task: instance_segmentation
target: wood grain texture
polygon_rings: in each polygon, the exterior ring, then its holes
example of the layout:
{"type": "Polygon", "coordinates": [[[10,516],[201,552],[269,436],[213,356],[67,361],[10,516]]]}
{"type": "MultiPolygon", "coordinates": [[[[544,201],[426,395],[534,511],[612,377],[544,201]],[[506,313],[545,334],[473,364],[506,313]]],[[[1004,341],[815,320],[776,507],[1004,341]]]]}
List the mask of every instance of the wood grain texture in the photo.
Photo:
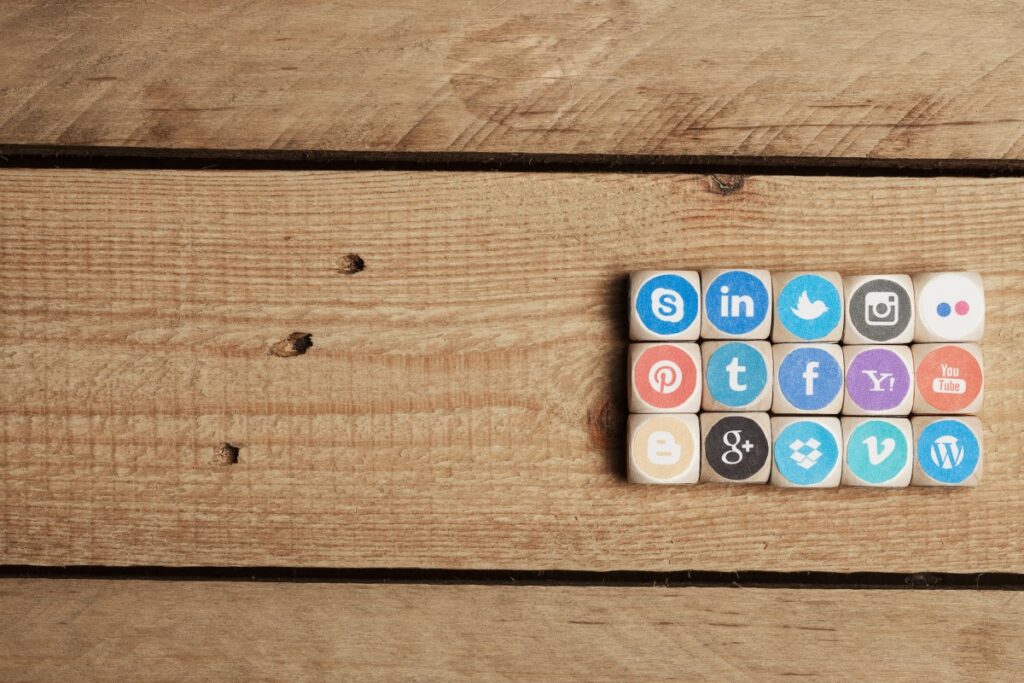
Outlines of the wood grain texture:
{"type": "Polygon", "coordinates": [[[566,681],[793,680],[1015,680],[1024,666],[1024,594],[1006,592],[693,588],[601,588],[108,581],[7,580],[0,582],[0,675],[6,681],[57,680],[265,680],[566,681]]]}
{"type": "Polygon", "coordinates": [[[50,3],[15,0],[0,10],[0,144],[266,150],[569,153],[908,159],[1024,160],[1024,49],[1024,25],[1020,2],[963,3],[952,0],[893,3],[877,0],[830,3],[790,0],[767,3],[682,3],[663,0],[464,2],[455,0],[303,3],[173,0],[152,3],[88,2],[50,3]]]}
{"type": "Polygon", "coordinates": [[[1021,179],[749,177],[464,173],[7,170],[0,172],[0,417],[0,563],[338,566],[623,570],[1024,571],[1024,374],[1020,361],[1024,323],[1024,183],[1021,179]],[[851,272],[982,271],[988,292],[985,480],[976,490],[782,490],[758,487],[636,487],[624,483],[626,273],[632,269],[722,265],[784,269],[815,268],[851,272]],[[280,357],[269,350],[294,332],[309,333],[313,345],[300,355],[280,357]],[[226,465],[225,442],[238,447],[238,464],[226,465]],[[350,274],[353,253],[363,259],[364,271],[350,274]]]}

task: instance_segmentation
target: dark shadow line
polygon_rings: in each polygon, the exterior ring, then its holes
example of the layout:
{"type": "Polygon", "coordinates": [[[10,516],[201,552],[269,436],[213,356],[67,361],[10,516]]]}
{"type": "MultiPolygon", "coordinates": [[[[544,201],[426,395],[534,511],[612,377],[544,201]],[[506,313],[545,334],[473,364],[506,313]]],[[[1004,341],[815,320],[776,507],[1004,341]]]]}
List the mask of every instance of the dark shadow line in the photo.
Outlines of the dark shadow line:
{"type": "Polygon", "coordinates": [[[927,573],[863,572],[847,573],[814,571],[794,572],[742,571],[733,572],[695,571],[652,572],[648,571],[566,571],[426,569],[239,567],[175,567],[137,566],[129,567],[0,565],[0,579],[36,578],[49,579],[101,579],[124,580],[282,582],[311,583],[375,583],[449,585],[641,587],[727,587],[750,588],[993,590],[1024,591],[1024,574],[1004,573],[927,573]]]}
{"type": "Polygon", "coordinates": [[[625,154],[570,154],[459,152],[402,152],[347,150],[328,151],[310,150],[254,150],[0,144],[0,167],[117,169],[366,171],[379,170],[539,172],[560,173],[718,173],[727,174],[926,177],[1024,177],[1024,159],[926,159],[721,156],[625,154]]]}

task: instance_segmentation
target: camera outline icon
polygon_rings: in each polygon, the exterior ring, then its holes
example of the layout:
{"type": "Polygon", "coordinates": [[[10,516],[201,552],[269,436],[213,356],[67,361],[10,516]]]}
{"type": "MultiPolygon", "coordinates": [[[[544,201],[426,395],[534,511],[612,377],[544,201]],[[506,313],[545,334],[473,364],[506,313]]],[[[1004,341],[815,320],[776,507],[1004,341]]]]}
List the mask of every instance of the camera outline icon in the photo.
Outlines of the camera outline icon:
{"type": "Polygon", "coordinates": [[[864,323],[869,326],[893,326],[899,321],[899,298],[896,292],[886,291],[866,293],[864,301],[864,323]]]}

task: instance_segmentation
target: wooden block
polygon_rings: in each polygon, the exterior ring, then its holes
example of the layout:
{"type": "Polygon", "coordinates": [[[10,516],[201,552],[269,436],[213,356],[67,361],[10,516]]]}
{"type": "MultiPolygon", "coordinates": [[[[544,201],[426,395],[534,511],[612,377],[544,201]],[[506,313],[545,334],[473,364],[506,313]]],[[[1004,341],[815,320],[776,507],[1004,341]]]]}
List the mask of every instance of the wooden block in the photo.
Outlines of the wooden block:
{"type": "Polygon", "coordinates": [[[912,420],[916,454],[911,486],[976,486],[981,480],[983,453],[982,423],[977,417],[963,416],[915,416],[912,420]]]}
{"type": "Polygon", "coordinates": [[[909,275],[865,275],[844,277],[844,284],[846,316],[843,344],[910,344],[914,334],[914,293],[913,282],[909,275]]]}
{"type": "Polygon", "coordinates": [[[631,414],[627,421],[628,441],[628,478],[630,482],[649,484],[690,484],[698,481],[700,470],[699,422],[696,414],[631,414]]]}
{"type": "Polygon", "coordinates": [[[748,484],[765,484],[769,479],[771,468],[771,427],[769,415],[764,412],[751,413],[701,413],[700,418],[702,454],[700,481],[705,482],[748,484]]]}
{"type": "Polygon", "coordinates": [[[915,344],[912,348],[915,372],[915,390],[913,410],[914,414],[975,414],[981,409],[984,395],[984,368],[981,348],[975,343],[958,344],[915,344]]]}
{"type": "Polygon", "coordinates": [[[629,409],[630,413],[695,413],[699,409],[702,392],[701,361],[699,344],[694,343],[630,343],[629,356],[629,384],[630,388],[629,409]]]}
{"type": "Polygon", "coordinates": [[[842,411],[844,415],[889,415],[904,416],[910,414],[914,399],[913,381],[914,365],[910,346],[867,345],[843,346],[846,373],[844,399],[842,411]]]}
{"type": "Polygon", "coordinates": [[[698,339],[701,322],[699,273],[695,271],[639,271],[631,274],[630,303],[630,338],[635,341],[654,341],[673,340],[692,341],[698,339]]]}
{"type": "Polygon", "coordinates": [[[774,382],[772,412],[782,414],[839,414],[843,403],[843,387],[844,365],[841,347],[836,344],[776,344],[772,347],[774,359],[774,382]]]}
{"type": "Polygon", "coordinates": [[[705,339],[768,339],[771,329],[772,285],[770,274],[767,270],[733,270],[713,269],[700,272],[703,289],[703,320],[700,335],[705,339]]]}
{"type": "Polygon", "coordinates": [[[772,342],[839,342],[842,337],[844,322],[844,292],[842,276],[838,272],[825,271],[821,272],[777,272],[772,275],[775,298],[772,335],[772,342]]]}
{"type": "Polygon", "coordinates": [[[839,486],[842,472],[843,448],[840,420],[835,417],[771,417],[771,430],[774,437],[771,484],[782,487],[794,487],[823,488],[839,486]]]}
{"type": "Polygon", "coordinates": [[[710,341],[701,343],[701,353],[704,365],[702,409],[706,411],[767,411],[771,408],[773,381],[773,359],[770,342],[764,341],[710,341]]]}
{"type": "Polygon", "coordinates": [[[985,318],[985,295],[981,275],[976,272],[941,272],[937,273],[920,273],[913,277],[917,311],[914,338],[914,342],[956,342],[979,341],[983,337],[985,318]]]}
{"type": "Polygon", "coordinates": [[[893,488],[906,487],[910,483],[914,457],[914,441],[910,420],[906,418],[860,417],[843,417],[841,423],[844,442],[844,454],[841,484],[845,486],[856,486],[893,488]]]}

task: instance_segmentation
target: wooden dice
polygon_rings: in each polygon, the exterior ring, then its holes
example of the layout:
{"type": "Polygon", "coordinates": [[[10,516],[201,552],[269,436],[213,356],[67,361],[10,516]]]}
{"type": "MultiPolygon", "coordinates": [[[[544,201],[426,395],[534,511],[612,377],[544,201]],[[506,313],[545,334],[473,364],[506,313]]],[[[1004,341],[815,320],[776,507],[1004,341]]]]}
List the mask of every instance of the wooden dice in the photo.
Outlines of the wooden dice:
{"type": "Polygon", "coordinates": [[[772,342],[839,342],[843,333],[845,309],[843,279],[837,272],[782,272],[773,274],[772,279],[776,298],[773,317],[772,342]]]}
{"type": "Polygon", "coordinates": [[[772,412],[779,414],[838,414],[843,404],[843,356],[840,347],[834,344],[774,344],[773,348],[775,371],[775,385],[773,395],[772,412]]]}
{"type": "Polygon", "coordinates": [[[873,345],[869,346],[843,346],[846,370],[845,383],[845,395],[842,411],[844,415],[909,415],[914,401],[913,375],[914,365],[910,347],[902,346],[873,345]]]}
{"type": "Polygon", "coordinates": [[[985,298],[981,275],[976,272],[943,272],[939,273],[923,273],[914,276],[913,283],[916,296],[916,320],[914,342],[964,342],[981,340],[984,330],[985,298]]]}
{"type": "Polygon", "coordinates": [[[846,318],[843,340],[844,344],[908,344],[913,340],[915,325],[915,307],[913,282],[909,275],[870,275],[866,276],[848,276],[844,278],[846,318]]]}
{"type": "Polygon", "coordinates": [[[702,319],[700,303],[700,277],[696,271],[639,271],[631,274],[630,301],[630,339],[637,341],[692,341],[698,338],[702,319]]]}
{"type": "Polygon", "coordinates": [[[842,472],[843,444],[840,420],[834,417],[794,416],[792,417],[771,417],[771,429],[774,437],[771,482],[773,486],[823,488],[839,486],[842,472]]]}
{"type": "Polygon", "coordinates": [[[889,488],[912,486],[974,486],[980,479],[982,448],[981,423],[974,417],[984,400],[984,367],[979,340],[984,330],[985,300],[981,276],[975,271],[844,276],[832,271],[796,271],[771,274],[763,270],[713,269],[709,270],[648,270],[631,273],[630,308],[628,463],[629,481],[654,484],[730,483],[805,488],[847,486],[889,488]]]}
{"type": "Polygon", "coordinates": [[[700,349],[696,343],[639,343],[629,345],[629,409],[631,413],[696,413],[700,407],[702,388],[702,379],[700,349]]]}
{"type": "Polygon", "coordinates": [[[700,448],[699,437],[700,429],[697,416],[692,414],[634,414],[629,417],[627,429],[628,433],[628,477],[630,482],[650,484],[684,484],[697,482],[700,470],[700,448]]]}
{"type": "Polygon", "coordinates": [[[743,484],[763,484],[768,481],[771,470],[771,423],[767,413],[758,412],[754,413],[703,413],[700,417],[702,452],[700,482],[709,482],[743,484]]]}
{"type": "Polygon", "coordinates": [[[841,484],[847,486],[899,488],[909,485],[914,465],[914,442],[910,419],[903,418],[866,417],[843,417],[841,423],[844,441],[844,454],[841,484]]]}
{"type": "Polygon", "coordinates": [[[704,317],[700,335],[705,339],[768,339],[771,330],[772,284],[769,272],[765,270],[715,270],[701,271],[703,293],[704,317]]]}
{"type": "Polygon", "coordinates": [[[916,447],[916,457],[911,483],[916,486],[975,486],[981,480],[983,445],[981,423],[977,418],[962,416],[918,416],[913,418],[912,423],[916,447]]]}
{"type": "Polygon", "coordinates": [[[766,411],[772,406],[773,360],[770,343],[763,341],[708,341],[701,344],[704,374],[702,408],[706,411],[766,411]]]}
{"type": "Polygon", "coordinates": [[[983,360],[980,347],[973,343],[959,344],[916,344],[912,348],[915,371],[915,393],[913,409],[914,414],[977,414],[983,400],[984,384],[983,360]]]}

